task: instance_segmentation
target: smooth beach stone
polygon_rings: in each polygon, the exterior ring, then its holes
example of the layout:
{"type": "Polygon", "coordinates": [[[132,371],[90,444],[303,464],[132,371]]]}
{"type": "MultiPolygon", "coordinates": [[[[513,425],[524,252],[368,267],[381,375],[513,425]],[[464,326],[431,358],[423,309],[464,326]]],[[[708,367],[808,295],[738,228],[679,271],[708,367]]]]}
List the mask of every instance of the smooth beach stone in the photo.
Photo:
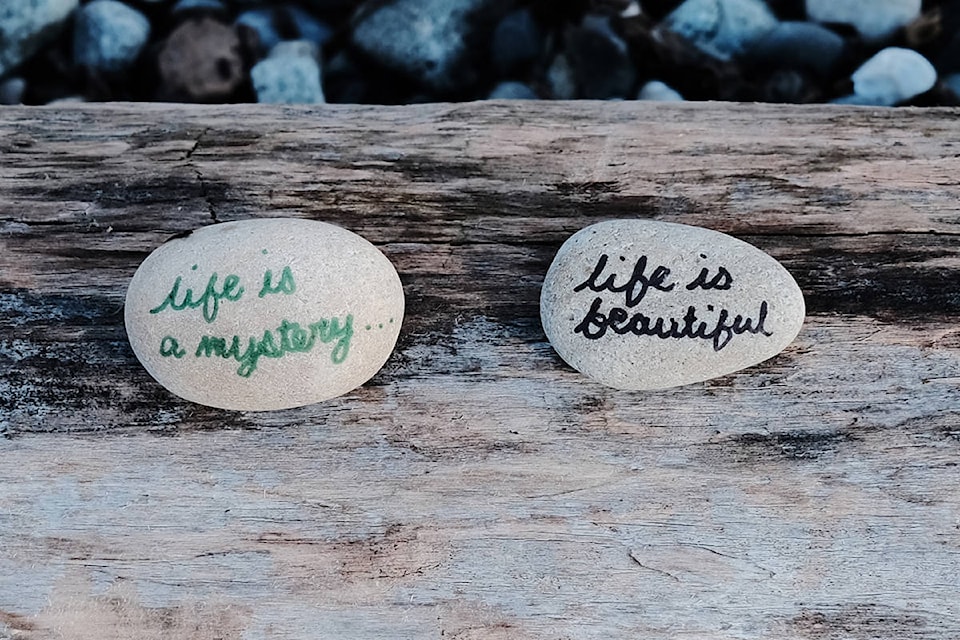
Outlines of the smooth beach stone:
{"type": "Polygon", "coordinates": [[[818,22],[848,24],[854,27],[867,41],[875,42],[884,40],[894,35],[896,31],[913,21],[921,14],[923,0],[806,0],[805,5],[809,19],[818,22]]]}
{"type": "Polygon", "coordinates": [[[359,12],[352,33],[352,44],[367,57],[415,78],[428,87],[440,91],[457,90],[469,85],[474,79],[474,68],[467,62],[478,53],[472,45],[476,42],[483,23],[478,17],[488,12],[495,12],[500,3],[495,0],[394,0],[390,2],[370,3],[371,10],[359,12]]]}
{"type": "Polygon", "coordinates": [[[537,94],[527,85],[523,83],[515,81],[506,81],[498,84],[491,92],[487,98],[491,100],[533,100],[538,98],[537,94]]]}
{"type": "Polygon", "coordinates": [[[4,76],[32,56],[48,43],[57,37],[79,5],[79,0],[0,0],[0,77],[4,76]]]}
{"type": "Polygon", "coordinates": [[[132,66],[149,40],[151,29],[150,21],[144,14],[134,8],[116,0],[94,0],[78,10],[74,23],[74,60],[76,64],[102,72],[119,72],[132,66]]]}
{"type": "Polygon", "coordinates": [[[663,21],[666,28],[686,38],[702,51],[721,60],[727,60],[744,52],[777,25],[777,19],[763,0],[685,0],[663,21]]]}
{"type": "Polygon", "coordinates": [[[681,94],[666,84],[661,81],[652,80],[645,83],[638,92],[637,100],[672,102],[684,101],[681,94]]]}
{"type": "Polygon", "coordinates": [[[178,396],[203,405],[236,410],[271,410],[303,406],[339,396],[363,384],[381,369],[397,342],[404,311],[404,294],[398,274],[389,260],[368,241],[342,228],[317,221],[276,218],[223,223],[198,229],[186,236],[171,239],[148,256],[135,273],[126,295],[125,324],[132,349],[145,368],[159,383],[178,396]]]}
{"type": "Polygon", "coordinates": [[[936,85],[938,74],[933,65],[921,54],[911,49],[896,47],[887,47],[876,54],[861,65],[852,75],[854,93],[859,100],[856,104],[865,104],[881,106],[893,106],[930,90],[936,85]]]}
{"type": "Polygon", "coordinates": [[[757,364],[779,353],[796,337],[803,323],[805,308],[802,292],[788,271],[769,255],[743,241],[709,229],[648,220],[617,220],[594,224],[576,233],[562,245],[547,273],[541,293],[541,319],[545,333],[558,354],[578,371],[605,385],[626,390],[662,389],[708,380],[757,364]]]}
{"type": "Polygon", "coordinates": [[[786,21],[780,23],[752,46],[747,53],[748,57],[756,63],[772,69],[810,71],[822,77],[828,77],[843,55],[846,45],[844,40],[840,35],[817,23],[794,21],[786,21]]]}
{"type": "Polygon", "coordinates": [[[267,58],[257,63],[250,71],[250,77],[259,103],[276,104],[316,104],[325,102],[321,81],[321,71],[318,62],[318,50],[312,42],[301,41],[284,41],[274,46],[267,58]]]}

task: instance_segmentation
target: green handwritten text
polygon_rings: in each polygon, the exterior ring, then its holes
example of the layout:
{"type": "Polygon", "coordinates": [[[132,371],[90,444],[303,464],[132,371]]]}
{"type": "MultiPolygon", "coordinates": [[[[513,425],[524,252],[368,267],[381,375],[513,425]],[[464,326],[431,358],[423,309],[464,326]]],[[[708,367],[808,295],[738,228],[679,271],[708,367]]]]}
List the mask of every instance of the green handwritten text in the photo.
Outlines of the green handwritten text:
{"type": "Polygon", "coordinates": [[[160,351],[160,355],[164,357],[168,357],[172,356],[178,359],[183,357],[186,352],[181,348],[177,339],[170,336],[166,336],[161,340],[160,351]]]}
{"type": "Polygon", "coordinates": [[[235,359],[240,365],[236,374],[247,379],[256,371],[260,357],[280,358],[289,353],[306,353],[313,349],[317,341],[324,344],[334,343],[330,358],[334,364],[341,364],[348,356],[353,330],[353,315],[347,315],[342,321],[338,318],[322,319],[304,327],[297,323],[283,319],[275,331],[265,330],[262,337],[249,337],[245,346],[241,347],[241,337],[234,334],[231,339],[213,336],[203,336],[196,349],[195,357],[221,357],[225,359],[235,359]]]}
{"type": "Polygon", "coordinates": [[[275,287],[272,283],[272,279],[273,275],[271,269],[264,272],[263,285],[258,297],[262,298],[269,294],[283,293],[288,295],[294,292],[296,287],[292,272],[288,265],[283,269],[279,283],[275,287]]]}
{"type": "Polygon", "coordinates": [[[207,323],[212,323],[218,315],[221,300],[233,301],[240,300],[245,290],[240,284],[240,280],[238,276],[232,274],[225,277],[221,289],[217,291],[217,283],[218,275],[215,271],[210,277],[203,293],[198,299],[192,288],[187,288],[181,299],[178,301],[182,280],[182,276],[177,276],[172,288],[161,304],[148,312],[152,314],[157,314],[168,308],[174,311],[181,311],[185,309],[191,309],[202,308],[203,316],[207,323]]]}

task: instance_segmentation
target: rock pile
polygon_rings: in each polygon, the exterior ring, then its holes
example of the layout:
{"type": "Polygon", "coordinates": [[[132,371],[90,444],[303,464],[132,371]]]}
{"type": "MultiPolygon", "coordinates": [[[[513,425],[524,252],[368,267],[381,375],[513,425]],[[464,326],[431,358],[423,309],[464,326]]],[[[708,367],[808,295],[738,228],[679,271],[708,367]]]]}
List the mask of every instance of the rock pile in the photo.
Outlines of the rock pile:
{"type": "Polygon", "coordinates": [[[60,99],[288,103],[344,102],[393,104],[484,99],[581,99],[728,100],[805,103],[834,102],[874,105],[960,105],[960,4],[941,0],[579,0],[559,3],[547,0],[189,0],[4,0],[0,5],[0,103],[44,104],[60,99]]]}

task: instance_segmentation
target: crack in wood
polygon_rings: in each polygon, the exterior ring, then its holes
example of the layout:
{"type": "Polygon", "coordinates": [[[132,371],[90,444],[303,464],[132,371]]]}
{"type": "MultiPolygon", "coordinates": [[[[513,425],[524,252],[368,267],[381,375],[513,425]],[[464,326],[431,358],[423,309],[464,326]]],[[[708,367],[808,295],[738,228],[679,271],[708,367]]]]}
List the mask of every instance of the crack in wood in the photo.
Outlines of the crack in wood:
{"type": "Polygon", "coordinates": [[[207,134],[210,130],[210,127],[206,127],[200,131],[190,149],[188,149],[184,157],[184,160],[190,160],[194,154],[199,148],[201,144],[203,139],[207,134]]]}
{"type": "Polygon", "coordinates": [[[669,572],[652,567],[645,564],[638,559],[632,550],[628,552],[628,556],[635,564],[644,569],[665,576],[678,583],[682,581],[677,576],[669,572]]]}

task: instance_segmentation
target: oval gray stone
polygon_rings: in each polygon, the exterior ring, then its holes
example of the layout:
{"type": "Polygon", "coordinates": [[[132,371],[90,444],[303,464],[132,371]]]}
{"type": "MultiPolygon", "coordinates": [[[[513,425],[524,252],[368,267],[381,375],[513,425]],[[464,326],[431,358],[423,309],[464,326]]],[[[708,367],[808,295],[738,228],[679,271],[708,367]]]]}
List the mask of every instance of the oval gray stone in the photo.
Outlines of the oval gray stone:
{"type": "Polygon", "coordinates": [[[33,55],[49,42],[55,39],[79,5],[79,0],[34,0],[29,2],[5,0],[0,3],[0,78],[33,55]]]}
{"type": "Polygon", "coordinates": [[[677,224],[643,220],[618,220],[594,224],[576,233],[562,245],[548,271],[541,293],[541,320],[546,335],[558,354],[578,371],[603,384],[624,390],[656,390],[693,383],[729,374],[764,361],[782,351],[799,334],[806,308],[801,290],[787,270],[772,257],[745,242],[713,230],[677,224]]]}
{"type": "Polygon", "coordinates": [[[882,106],[893,106],[930,90],[936,85],[938,74],[933,65],[923,56],[914,50],[897,47],[887,47],[876,54],[861,65],[852,75],[855,96],[860,99],[855,103],[882,106]]]}
{"type": "Polygon", "coordinates": [[[686,0],[667,16],[663,23],[666,28],[686,38],[702,51],[719,59],[726,60],[743,53],[777,25],[777,19],[763,0],[686,0]]]}
{"type": "Polygon", "coordinates": [[[325,102],[321,81],[321,73],[317,58],[317,49],[313,43],[306,41],[283,41],[273,47],[269,56],[255,65],[251,70],[250,75],[257,96],[258,102],[272,104],[316,104],[325,102]]]}
{"type": "Polygon", "coordinates": [[[889,38],[900,28],[905,26],[914,20],[921,14],[923,0],[805,0],[806,10],[810,20],[825,23],[838,23],[852,25],[867,41],[876,42],[889,38]]]}
{"type": "Polygon", "coordinates": [[[125,325],[133,351],[151,376],[175,395],[200,404],[232,410],[275,410],[307,405],[342,395],[363,384],[381,369],[397,342],[404,311],[404,295],[399,276],[390,261],[368,241],[340,227],[316,221],[278,218],[224,223],[201,228],[182,238],[173,238],[152,252],[135,272],[126,296],[125,325]]]}
{"type": "Polygon", "coordinates": [[[130,6],[116,0],[94,0],[79,9],[74,22],[74,61],[79,65],[105,72],[118,72],[132,66],[148,42],[151,30],[150,21],[144,14],[130,6]]]}

